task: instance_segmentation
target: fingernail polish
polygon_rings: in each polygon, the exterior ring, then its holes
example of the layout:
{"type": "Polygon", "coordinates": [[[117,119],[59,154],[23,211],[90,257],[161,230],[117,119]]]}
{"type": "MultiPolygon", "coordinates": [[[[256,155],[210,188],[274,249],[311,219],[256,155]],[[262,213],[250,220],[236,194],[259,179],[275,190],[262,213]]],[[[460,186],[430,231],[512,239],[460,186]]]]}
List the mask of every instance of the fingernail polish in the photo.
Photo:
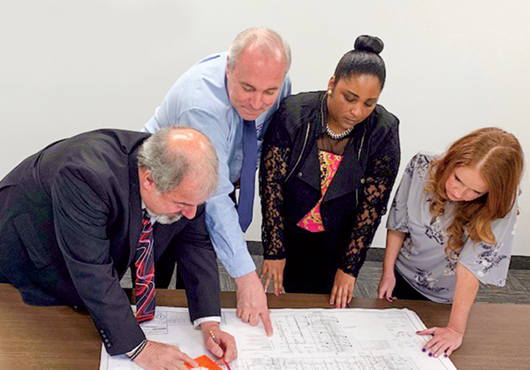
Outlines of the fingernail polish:
{"type": "Polygon", "coordinates": [[[444,354],[444,357],[447,358],[449,356],[446,354],[444,354]]]}
{"type": "Polygon", "coordinates": [[[432,353],[429,353],[428,356],[431,357],[432,357],[432,353]]]}
{"type": "Polygon", "coordinates": [[[422,352],[426,352],[426,349],[424,348],[422,348],[422,352]]]}

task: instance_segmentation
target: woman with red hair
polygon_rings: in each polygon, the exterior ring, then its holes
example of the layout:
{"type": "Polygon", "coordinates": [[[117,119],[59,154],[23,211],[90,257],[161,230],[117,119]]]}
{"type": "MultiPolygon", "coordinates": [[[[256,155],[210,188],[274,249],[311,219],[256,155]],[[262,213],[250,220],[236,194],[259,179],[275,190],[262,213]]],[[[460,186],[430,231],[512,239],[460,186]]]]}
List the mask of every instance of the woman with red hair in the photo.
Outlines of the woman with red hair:
{"type": "Polygon", "coordinates": [[[442,303],[453,303],[448,326],[441,328],[430,328],[417,333],[434,336],[422,349],[431,356],[449,355],[461,345],[469,313],[480,283],[505,286],[517,214],[517,194],[523,170],[523,152],[517,139],[512,135],[498,128],[483,128],[466,135],[451,145],[447,152],[439,157],[420,152],[408,164],[392,205],[387,223],[387,239],[383,271],[378,289],[378,297],[391,301],[395,298],[431,300],[442,303]]]}

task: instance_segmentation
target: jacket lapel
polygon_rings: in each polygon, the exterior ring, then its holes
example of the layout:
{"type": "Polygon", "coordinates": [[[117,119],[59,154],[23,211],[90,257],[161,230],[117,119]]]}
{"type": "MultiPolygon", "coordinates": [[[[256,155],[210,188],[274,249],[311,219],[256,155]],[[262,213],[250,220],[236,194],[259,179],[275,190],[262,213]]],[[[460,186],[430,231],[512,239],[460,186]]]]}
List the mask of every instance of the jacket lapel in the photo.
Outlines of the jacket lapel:
{"type": "Polygon", "coordinates": [[[316,143],[311,143],[311,150],[308,155],[306,159],[299,168],[293,175],[294,176],[303,181],[312,187],[319,192],[321,191],[320,176],[320,165],[318,155],[318,149],[316,143]]]}
{"type": "Polygon", "coordinates": [[[362,165],[358,160],[358,147],[353,144],[357,141],[353,138],[346,148],[340,165],[324,197],[323,202],[326,202],[343,196],[358,189],[362,181],[362,175],[364,172],[362,165]]]}
{"type": "Polygon", "coordinates": [[[129,157],[129,175],[130,179],[129,184],[130,184],[129,195],[129,251],[128,265],[129,267],[134,260],[138,243],[141,231],[141,224],[142,214],[141,201],[139,189],[139,181],[136,156],[138,151],[134,151],[129,157]]]}

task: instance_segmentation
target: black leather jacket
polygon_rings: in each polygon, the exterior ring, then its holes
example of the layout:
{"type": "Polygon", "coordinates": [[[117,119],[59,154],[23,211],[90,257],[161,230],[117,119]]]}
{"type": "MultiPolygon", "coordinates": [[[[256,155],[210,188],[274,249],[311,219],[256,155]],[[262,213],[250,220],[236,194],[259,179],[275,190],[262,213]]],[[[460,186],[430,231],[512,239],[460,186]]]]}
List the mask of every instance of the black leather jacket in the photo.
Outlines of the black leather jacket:
{"type": "MultiPolygon", "coordinates": [[[[356,277],[382,217],[386,212],[386,206],[399,168],[400,150],[398,129],[399,119],[378,104],[369,117],[355,127],[351,138],[344,152],[342,161],[330,185],[320,206],[321,216],[325,230],[333,236],[334,243],[344,249],[343,259],[338,267],[356,277]]],[[[320,166],[316,139],[325,134],[326,106],[326,96],[324,91],[297,94],[286,98],[274,116],[265,136],[262,153],[260,176],[260,192],[262,200],[262,235],[265,259],[285,259],[284,233],[286,228],[293,227],[313,208],[321,197],[320,178],[320,166]]]]}

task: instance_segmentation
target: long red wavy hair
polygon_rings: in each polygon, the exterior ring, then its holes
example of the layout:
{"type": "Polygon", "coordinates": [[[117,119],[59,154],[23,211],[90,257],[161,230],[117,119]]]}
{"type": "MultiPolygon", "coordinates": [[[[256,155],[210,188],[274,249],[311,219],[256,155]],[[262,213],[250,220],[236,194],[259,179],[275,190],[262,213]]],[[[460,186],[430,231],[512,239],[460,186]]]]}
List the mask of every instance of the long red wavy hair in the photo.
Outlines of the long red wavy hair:
{"type": "Polygon", "coordinates": [[[424,190],[433,196],[430,206],[431,214],[435,217],[444,213],[445,206],[449,200],[446,191],[446,181],[455,168],[462,167],[476,168],[489,189],[488,193],[472,201],[466,202],[459,202],[456,208],[454,220],[447,230],[448,237],[448,244],[445,250],[448,255],[457,252],[463,245],[463,239],[464,229],[468,232],[471,239],[476,242],[496,243],[495,237],[491,229],[491,224],[497,219],[505,217],[515,204],[519,184],[522,176],[524,164],[524,155],[519,142],[515,136],[499,128],[490,127],[476,130],[454,142],[443,156],[431,163],[429,169],[430,177],[425,186],[424,190]]]}

